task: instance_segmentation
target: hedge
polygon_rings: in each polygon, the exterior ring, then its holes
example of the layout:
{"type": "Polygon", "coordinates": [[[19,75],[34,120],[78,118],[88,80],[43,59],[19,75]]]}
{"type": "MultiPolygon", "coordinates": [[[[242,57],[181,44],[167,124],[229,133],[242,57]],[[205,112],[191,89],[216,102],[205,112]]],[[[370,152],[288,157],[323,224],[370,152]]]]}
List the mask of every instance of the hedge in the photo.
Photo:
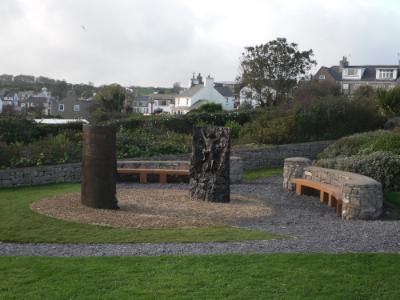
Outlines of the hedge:
{"type": "Polygon", "coordinates": [[[379,151],[366,155],[357,155],[349,157],[340,157],[324,159],[321,159],[316,162],[316,165],[321,167],[335,169],[357,173],[373,178],[381,183],[385,192],[400,191],[400,155],[385,151],[379,151]]]}

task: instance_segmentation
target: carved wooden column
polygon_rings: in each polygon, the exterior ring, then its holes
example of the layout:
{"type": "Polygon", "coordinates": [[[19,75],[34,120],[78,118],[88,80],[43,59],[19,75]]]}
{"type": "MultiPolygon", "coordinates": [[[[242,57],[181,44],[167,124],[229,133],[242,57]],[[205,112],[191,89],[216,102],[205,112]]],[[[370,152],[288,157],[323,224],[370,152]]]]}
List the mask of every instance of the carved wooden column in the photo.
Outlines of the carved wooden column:
{"type": "Polygon", "coordinates": [[[105,126],[98,126],[84,125],[83,130],[83,145],[82,168],[81,202],[85,205],[93,208],[112,209],[118,209],[116,194],[116,135],[113,128],[105,126]]]}
{"type": "Polygon", "coordinates": [[[192,151],[190,174],[190,187],[191,199],[196,201],[219,202],[230,202],[230,180],[229,176],[230,172],[230,137],[228,128],[220,127],[214,127],[212,128],[194,128],[192,151]]]}

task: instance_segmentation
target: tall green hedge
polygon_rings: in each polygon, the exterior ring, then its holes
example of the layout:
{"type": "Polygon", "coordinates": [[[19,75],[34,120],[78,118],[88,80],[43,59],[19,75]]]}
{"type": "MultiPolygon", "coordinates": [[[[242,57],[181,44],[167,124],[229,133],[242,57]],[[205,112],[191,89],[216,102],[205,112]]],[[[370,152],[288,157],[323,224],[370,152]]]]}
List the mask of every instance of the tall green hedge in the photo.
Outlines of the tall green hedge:
{"type": "Polygon", "coordinates": [[[108,124],[116,128],[135,129],[145,129],[160,128],[179,133],[192,133],[193,127],[199,124],[205,124],[219,126],[224,126],[229,122],[235,122],[241,125],[247,122],[249,122],[256,113],[252,111],[236,111],[232,112],[217,112],[213,113],[203,112],[199,112],[189,113],[185,115],[165,115],[147,116],[135,115],[127,119],[117,120],[108,122],[108,124]]]}
{"type": "Polygon", "coordinates": [[[400,191],[400,156],[388,151],[378,151],[367,155],[356,155],[349,157],[338,157],[325,159],[321,159],[316,162],[316,165],[322,167],[342,170],[357,173],[370,177],[380,182],[385,192],[400,191]]]}

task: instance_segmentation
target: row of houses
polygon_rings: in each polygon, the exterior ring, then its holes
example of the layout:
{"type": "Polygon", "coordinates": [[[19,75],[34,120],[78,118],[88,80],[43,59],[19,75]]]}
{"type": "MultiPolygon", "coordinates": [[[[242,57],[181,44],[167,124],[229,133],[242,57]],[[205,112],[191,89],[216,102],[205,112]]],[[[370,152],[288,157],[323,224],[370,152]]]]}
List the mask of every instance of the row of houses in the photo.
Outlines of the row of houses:
{"type": "Polygon", "coordinates": [[[16,92],[5,90],[7,89],[0,90],[0,113],[8,111],[23,113],[27,113],[33,111],[40,115],[49,116],[49,115],[75,119],[88,118],[90,114],[91,99],[79,99],[72,90],[67,96],[61,100],[56,97],[53,97],[47,88],[42,88],[41,92],[27,91],[16,92]]]}
{"type": "Polygon", "coordinates": [[[322,66],[317,72],[314,77],[314,79],[320,82],[330,82],[339,86],[344,94],[350,95],[360,87],[366,85],[375,88],[391,89],[400,85],[400,63],[397,65],[351,65],[346,57],[343,57],[339,64],[334,66],[328,67],[322,66]]]}
{"type": "Polygon", "coordinates": [[[30,75],[23,75],[23,74],[15,76],[7,74],[1,74],[0,77],[0,82],[7,83],[11,83],[32,84],[36,84],[34,83],[41,84],[54,84],[58,81],[53,79],[42,76],[37,77],[30,75]]]}
{"type": "MultiPolygon", "coordinates": [[[[200,72],[196,77],[194,73],[190,81],[189,88],[185,89],[178,94],[162,94],[160,93],[149,95],[136,96],[129,105],[134,113],[139,113],[147,115],[156,113],[179,114],[184,114],[208,102],[220,104],[224,110],[232,110],[238,106],[238,99],[237,92],[238,84],[235,82],[215,82],[211,76],[207,76],[204,80],[200,72]]],[[[61,99],[52,96],[46,88],[42,88],[41,92],[28,91],[16,92],[5,90],[0,90],[0,112],[4,111],[29,112],[34,111],[42,115],[60,116],[64,118],[81,118],[86,119],[89,117],[93,103],[91,98],[87,99],[77,98],[72,89],[65,98],[61,99]]],[[[11,79],[9,75],[1,75],[0,80],[14,80],[17,76],[11,79]]]]}

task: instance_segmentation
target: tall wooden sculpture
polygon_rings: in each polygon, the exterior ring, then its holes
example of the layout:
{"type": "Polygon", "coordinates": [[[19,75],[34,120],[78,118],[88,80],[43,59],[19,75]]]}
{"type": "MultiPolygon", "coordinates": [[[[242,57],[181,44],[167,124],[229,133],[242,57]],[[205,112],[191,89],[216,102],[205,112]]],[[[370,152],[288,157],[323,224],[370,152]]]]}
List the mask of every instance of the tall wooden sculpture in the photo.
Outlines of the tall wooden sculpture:
{"type": "Polygon", "coordinates": [[[229,176],[230,172],[230,137],[228,128],[220,127],[194,128],[192,151],[190,175],[190,187],[191,199],[196,201],[219,202],[230,202],[230,180],[229,176]]]}
{"type": "Polygon", "coordinates": [[[81,202],[85,205],[93,208],[112,209],[118,209],[116,194],[116,137],[115,132],[111,127],[103,126],[98,126],[84,125],[83,130],[83,142],[82,173],[81,202]]]}

